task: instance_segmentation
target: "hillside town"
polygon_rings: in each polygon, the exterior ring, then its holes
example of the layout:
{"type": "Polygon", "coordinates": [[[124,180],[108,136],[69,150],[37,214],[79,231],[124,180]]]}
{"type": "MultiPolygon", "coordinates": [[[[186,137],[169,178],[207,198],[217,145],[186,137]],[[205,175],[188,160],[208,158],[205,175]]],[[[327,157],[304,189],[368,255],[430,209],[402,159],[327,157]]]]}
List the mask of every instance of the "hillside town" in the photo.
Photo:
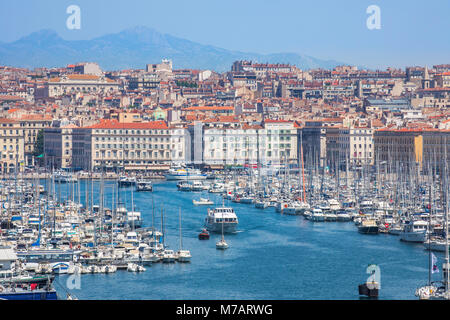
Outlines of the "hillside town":
{"type": "MultiPolygon", "coordinates": [[[[220,261],[225,256],[213,256],[212,250],[224,250],[230,247],[247,248],[257,232],[268,230],[276,237],[291,231],[296,247],[300,233],[311,245],[326,241],[338,242],[348,236],[344,251],[363,241],[358,237],[378,234],[398,236],[402,244],[382,238],[391,247],[407,256],[410,250],[404,243],[420,243],[430,252],[445,252],[444,279],[416,289],[415,296],[421,299],[450,299],[448,224],[448,155],[450,143],[450,64],[371,71],[349,66],[339,66],[329,70],[301,70],[293,65],[235,61],[228,72],[220,74],[211,70],[174,69],[171,60],[165,59],[142,70],[104,71],[96,62],[83,62],[60,68],[30,70],[0,66],[0,299],[58,299],[62,294],[72,299],[70,282],[57,293],[60,278],[68,281],[83,274],[110,274],[120,270],[120,277],[144,272],[153,264],[178,263],[201,266],[201,261],[220,261]],[[339,227],[340,239],[316,236],[322,223],[332,232],[339,227]],[[183,246],[182,211],[188,215],[184,234],[190,249],[183,246]],[[202,244],[211,237],[218,242],[208,247],[202,244]],[[155,224],[155,215],[160,208],[161,222],[155,224]],[[354,233],[348,228],[353,223],[359,233],[354,233]]],[[[358,285],[358,296],[379,297],[379,281],[358,285]]],[[[264,251],[270,243],[265,236],[254,245],[264,251]]],[[[306,247],[299,245],[297,255],[305,254],[306,247]]],[[[424,254],[421,246],[414,255],[424,254]]]]}
{"type": "Polygon", "coordinates": [[[339,66],[331,70],[316,69],[305,71],[291,65],[235,61],[227,73],[220,74],[210,70],[178,70],[172,68],[172,61],[164,59],[160,63],[150,64],[139,70],[103,71],[98,64],[90,62],[74,64],[59,68],[38,68],[31,70],[4,66],[0,68],[0,168],[2,173],[20,172],[37,164],[55,169],[96,171],[100,170],[133,172],[167,170],[174,163],[192,164],[200,168],[223,169],[225,165],[298,163],[301,156],[321,166],[331,166],[344,163],[356,166],[375,164],[379,161],[413,161],[423,163],[432,161],[432,155],[427,150],[443,142],[450,133],[450,64],[371,71],[351,66],[339,66]]]}

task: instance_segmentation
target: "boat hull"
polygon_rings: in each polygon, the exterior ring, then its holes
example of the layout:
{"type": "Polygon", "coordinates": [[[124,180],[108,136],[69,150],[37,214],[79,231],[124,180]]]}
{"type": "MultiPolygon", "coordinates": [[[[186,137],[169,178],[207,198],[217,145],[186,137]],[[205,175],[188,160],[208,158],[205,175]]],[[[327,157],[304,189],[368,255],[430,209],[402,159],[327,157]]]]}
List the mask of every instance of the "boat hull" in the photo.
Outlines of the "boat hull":
{"type": "Polygon", "coordinates": [[[325,221],[325,217],[322,215],[311,215],[310,220],[314,222],[323,222],[325,221]]]}
{"type": "Polygon", "coordinates": [[[206,180],[207,176],[205,175],[180,175],[166,174],[165,177],[167,181],[182,181],[201,180],[206,180]]]}
{"type": "Polygon", "coordinates": [[[137,192],[151,192],[153,191],[153,187],[139,187],[139,185],[136,189],[137,192]]]}
{"type": "MultiPolygon", "coordinates": [[[[222,231],[222,223],[208,223],[204,226],[206,227],[208,231],[216,233],[221,233],[222,231]]],[[[223,232],[226,233],[236,233],[237,225],[237,223],[224,223],[223,226],[223,232]]]]}
{"type": "Polygon", "coordinates": [[[298,213],[296,209],[297,208],[292,207],[288,207],[283,209],[282,213],[288,215],[298,215],[298,213]]]}
{"type": "Polygon", "coordinates": [[[359,226],[358,228],[358,232],[362,234],[367,234],[374,235],[379,234],[379,230],[378,226],[359,226]]]}
{"type": "Polygon", "coordinates": [[[400,240],[406,242],[422,243],[425,242],[426,238],[426,234],[425,232],[421,233],[417,232],[402,232],[400,235],[400,240]]]}
{"type": "Polygon", "coordinates": [[[37,291],[21,292],[1,292],[0,295],[0,299],[11,300],[58,300],[56,291],[54,290],[49,291],[35,290],[37,291]]]}

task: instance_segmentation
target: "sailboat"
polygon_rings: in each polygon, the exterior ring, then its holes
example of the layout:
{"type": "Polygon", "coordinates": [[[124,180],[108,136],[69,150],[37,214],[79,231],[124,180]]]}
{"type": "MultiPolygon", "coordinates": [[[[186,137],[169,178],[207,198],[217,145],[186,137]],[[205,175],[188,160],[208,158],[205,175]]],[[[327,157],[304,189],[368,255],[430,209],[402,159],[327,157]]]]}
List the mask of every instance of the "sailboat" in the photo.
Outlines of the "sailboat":
{"type": "Polygon", "coordinates": [[[219,240],[216,244],[216,248],[222,250],[227,249],[228,247],[228,245],[224,238],[224,229],[223,227],[224,223],[224,219],[222,214],[222,227],[221,240],[219,240]]]}
{"type": "MultiPolygon", "coordinates": [[[[450,296],[449,285],[450,281],[449,274],[450,269],[449,256],[448,227],[448,183],[447,178],[448,174],[447,161],[447,148],[444,148],[445,152],[444,153],[445,155],[444,159],[445,163],[441,183],[441,198],[443,201],[443,206],[445,214],[444,227],[445,251],[445,261],[442,266],[443,272],[443,281],[431,282],[431,274],[437,270],[437,258],[429,250],[429,277],[428,284],[417,289],[415,295],[422,300],[450,300],[450,296]]],[[[431,219],[431,184],[430,182],[430,221],[431,219]]],[[[430,250],[430,240],[428,240],[428,247],[430,250]]],[[[445,146],[447,145],[447,141],[445,139],[445,146]]]]}
{"type": "Polygon", "coordinates": [[[182,238],[181,219],[181,207],[179,210],[179,216],[180,234],[180,248],[178,252],[176,254],[176,258],[178,262],[190,262],[191,256],[191,254],[189,250],[183,250],[182,247],[182,238]]]}

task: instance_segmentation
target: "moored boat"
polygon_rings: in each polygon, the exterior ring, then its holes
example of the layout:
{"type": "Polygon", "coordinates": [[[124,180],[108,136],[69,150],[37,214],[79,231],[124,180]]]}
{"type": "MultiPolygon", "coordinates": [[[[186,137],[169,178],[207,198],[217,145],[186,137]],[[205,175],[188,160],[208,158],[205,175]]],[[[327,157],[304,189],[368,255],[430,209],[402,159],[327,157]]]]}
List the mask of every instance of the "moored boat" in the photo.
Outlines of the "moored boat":
{"type": "Polygon", "coordinates": [[[374,235],[379,234],[379,228],[375,220],[371,219],[363,219],[361,223],[358,227],[358,232],[363,234],[367,234],[374,235]]]}

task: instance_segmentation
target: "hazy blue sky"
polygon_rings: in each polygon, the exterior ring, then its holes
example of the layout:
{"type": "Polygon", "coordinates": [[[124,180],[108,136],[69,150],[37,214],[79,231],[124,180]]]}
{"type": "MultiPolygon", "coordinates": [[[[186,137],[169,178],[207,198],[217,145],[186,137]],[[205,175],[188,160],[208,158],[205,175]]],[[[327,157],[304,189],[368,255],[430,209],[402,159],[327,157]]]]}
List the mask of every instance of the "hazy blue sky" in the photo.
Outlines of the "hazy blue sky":
{"type": "Polygon", "coordinates": [[[66,39],[88,39],[140,25],[153,28],[163,33],[167,33],[201,43],[234,50],[262,53],[294,52],[313,56],[318,58],[333,59],[359,65],[377,67],[415,65],[431,65],[439,63],[450,63],[450,0],[421,1],[417,0],[319,0],[312,1],[294,0],[148,0],[20,0],[8,1],[2,0],[0,4],[0,41],[5,42],[15,41],[21,37],[42,29],[53,29],[66,39]],[[67,30],[66,25],[66,8],[73,3],[81,7],[81,30],[67,30]],[[366,8],[373,3],[381,8],[381,30],[368,30],[366,26],[367,17],[366,8]]]}

